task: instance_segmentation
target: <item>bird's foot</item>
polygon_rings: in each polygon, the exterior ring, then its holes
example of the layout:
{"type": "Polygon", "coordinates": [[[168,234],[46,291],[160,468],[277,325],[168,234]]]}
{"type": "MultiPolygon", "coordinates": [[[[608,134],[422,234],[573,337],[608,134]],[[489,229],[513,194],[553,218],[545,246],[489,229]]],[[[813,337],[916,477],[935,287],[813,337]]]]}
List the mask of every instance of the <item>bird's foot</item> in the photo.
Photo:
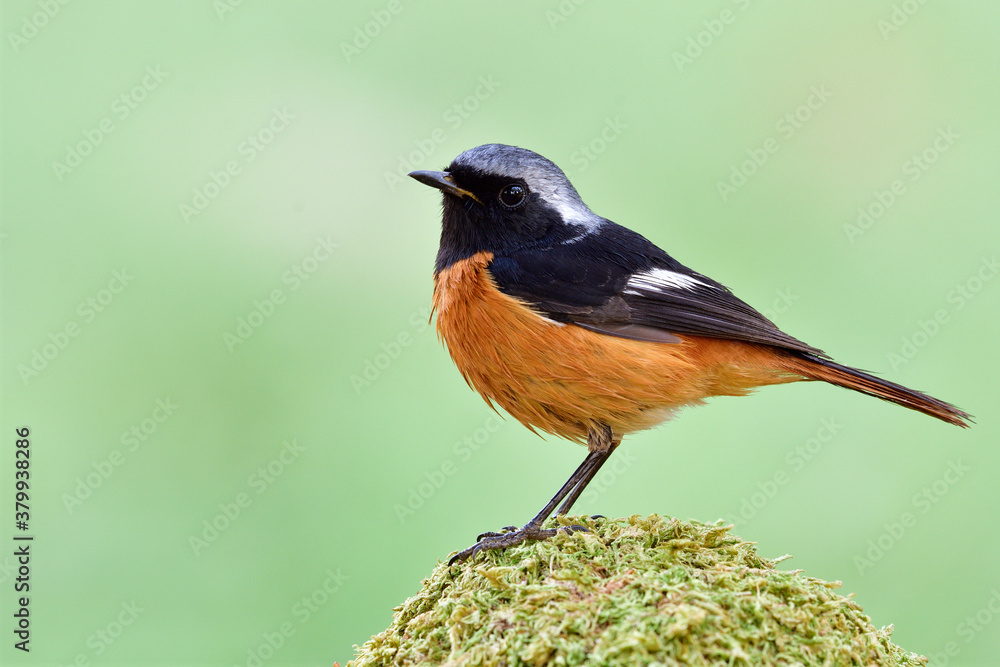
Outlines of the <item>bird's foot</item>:
{"type": "Polygon", "coordinates": [[[491,531],[485,532],[476,537],[478,543],[480,541],[487,537],[498,537],[518,530],[517,526],[510,525],[512,526],[506,526],[500,529],[500,531],[491,531]]]}
{"type": "Polygon", "coordinates": [[[449,560],[449,566],[475,556],[482,551],[498,549],[505,549],[529,541],[545,540],[553,536],[560,530],[570,533],[579,531],[590,532],[587,527],[580,525],[567,525],[549,529],[545,529],[530,522],[518,530],[515,526],[504,527],[500,532],[489,532],[481,534],[477,539],[477,543],[458,553],[449,560]]]}

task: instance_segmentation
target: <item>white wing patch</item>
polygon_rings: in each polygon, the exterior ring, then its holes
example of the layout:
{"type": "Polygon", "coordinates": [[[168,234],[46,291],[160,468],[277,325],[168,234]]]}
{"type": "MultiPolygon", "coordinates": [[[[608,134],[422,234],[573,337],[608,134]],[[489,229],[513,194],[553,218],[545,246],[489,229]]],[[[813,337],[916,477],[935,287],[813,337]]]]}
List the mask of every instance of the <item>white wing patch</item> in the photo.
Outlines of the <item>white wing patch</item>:
{"type": "Polygon", "coordinates": [[[666,291],[676,289],[694,289],[700,286],[711,287],[702,281],[687,275],[663,269],[653,269],[646,272],[634,274],[628,280],[624,293],[634,295],[642,295],[639,290],[654,291],[666,291]]]}

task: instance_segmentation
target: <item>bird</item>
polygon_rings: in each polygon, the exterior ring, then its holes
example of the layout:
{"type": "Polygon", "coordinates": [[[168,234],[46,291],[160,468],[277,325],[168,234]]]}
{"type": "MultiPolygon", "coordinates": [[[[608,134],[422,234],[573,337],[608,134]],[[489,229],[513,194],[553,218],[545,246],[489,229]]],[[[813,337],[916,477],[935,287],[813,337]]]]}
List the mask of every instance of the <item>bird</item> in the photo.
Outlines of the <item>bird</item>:
{"type": "MultiPolygon", "coordinates": [[[[437,333],[465,381],[495,409],[499,407],[533,432],[543,431],[587,446],[587,456],[548,503],[527,523],[481,534],[473,545],[453,555],[452,564],[479,554],[553,536],[558,529],[542,527],[553,513],[565,515],[626,435],[654,427],[672,417],[680,408],[699,405],[712,396],[743,396],[758,387],[800,381],[822,381],[892,402],[964,428],[972,424],[972,416],[947,402],[834,361],[828,354],[787,334],[720,283],[685,266],[638,233],[591,211],[558,165],[534,151],[494,142],[463,151],[442,171],[416,170],[408,176],[441,192],[443,206],[440,242],[434,268],[433,309],[437,333]]],[[[560,527],[571,532],[587,528],[574,525],[560,527]]]]}

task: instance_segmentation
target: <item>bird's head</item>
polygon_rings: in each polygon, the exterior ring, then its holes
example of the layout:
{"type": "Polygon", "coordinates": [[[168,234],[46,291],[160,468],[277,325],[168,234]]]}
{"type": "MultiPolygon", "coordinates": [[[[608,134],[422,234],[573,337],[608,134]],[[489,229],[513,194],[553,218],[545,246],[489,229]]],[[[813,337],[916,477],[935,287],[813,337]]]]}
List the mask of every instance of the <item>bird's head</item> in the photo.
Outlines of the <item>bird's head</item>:
{"type": "Polygon", "coordinates": [[[442,237],[435,270],[440,271],[457,261],[485,251],[500,255],[506,250],[540,247],[570,241],[594,230],[605,220],[590,211],[562,170],[551,161],[529,150],[502,144],[486,144],[463,152],[443,171],[414,171],[408,175],[443,192],[442,237]]]}

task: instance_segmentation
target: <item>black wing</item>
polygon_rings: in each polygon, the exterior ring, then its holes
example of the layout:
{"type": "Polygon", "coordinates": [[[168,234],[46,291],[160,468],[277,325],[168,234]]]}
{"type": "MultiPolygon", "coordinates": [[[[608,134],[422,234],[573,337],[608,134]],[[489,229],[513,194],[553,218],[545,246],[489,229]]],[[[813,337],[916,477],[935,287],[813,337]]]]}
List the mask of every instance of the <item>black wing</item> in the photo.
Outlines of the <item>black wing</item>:
{"type": "Polygon", "coordinates": [[[611,335],[660,342],[676,342],[675,333],[740,340],[770,345],[825,357],[824,353],[784,333],[765,317],[738,298],[725,286],[684,266],[640,235],[607,220],[595,230],[574,240],[539,246],[495,256],[489,270],[501,291],[525,301],[547,317],[611,335]]]}

